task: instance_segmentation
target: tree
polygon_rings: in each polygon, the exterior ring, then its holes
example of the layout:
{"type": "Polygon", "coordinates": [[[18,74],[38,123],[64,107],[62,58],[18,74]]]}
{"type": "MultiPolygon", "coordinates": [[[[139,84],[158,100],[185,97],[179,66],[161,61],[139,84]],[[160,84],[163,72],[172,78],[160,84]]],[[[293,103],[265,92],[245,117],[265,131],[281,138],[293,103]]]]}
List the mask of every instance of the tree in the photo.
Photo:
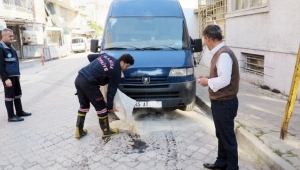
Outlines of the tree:
{"type": "Polygon", "coordinates": [[[99,25],[98,25],[95,23],[91,22],[89,26],[95,30],[96,37],[97,37],[103,34],[103,27],[99,25]]]}

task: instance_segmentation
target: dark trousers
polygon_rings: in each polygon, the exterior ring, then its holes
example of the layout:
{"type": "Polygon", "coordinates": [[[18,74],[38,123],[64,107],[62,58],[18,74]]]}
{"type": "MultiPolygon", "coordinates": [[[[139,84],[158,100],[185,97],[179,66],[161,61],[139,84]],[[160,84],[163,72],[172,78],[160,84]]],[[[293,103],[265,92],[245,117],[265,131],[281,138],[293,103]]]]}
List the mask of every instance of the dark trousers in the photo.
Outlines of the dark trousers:
{"type": "Polygon", "coordinates": [[[5,82],[3,82],[5,97],[5,103],[7,111],[8,117],[11,118],[15,115],[14,112],[13,104],[15,105],[16,113],[22,113],[23,111],[21,100],[22,92],[19,77],[9,77],[12,83],[12,86],[10,87],[6,86],[5,82]]]}
{"type": "Polygon", "coordinates": [[[78,74],[78,75],[75,80],[75,86],[77,90],[77,94],[80,105],[80,107],[78,111],[80,113],[86,113],[88,112],[90,107],[90,103],[92,104],[97,112],[98,116],[99,115],[107,114],[107,110],[105,101],[101,92],[99,86],[85,79],[82,75],[78,74]]]}
{"type": "Polygon", "coordinates": [[[236,137],[234,130],[234,118],[236,117],[237,113],[238,105],[238,101],[237,97],[234,98],[230,100],[224,101],[211,100],[211,106],[216,132],[216,136],[218,139],[218,156],[216,161],[215,164],[219,166],[223,166],[227,165],[227,169],[230,170],[235,170],[239,169],[238,164],[238,147],[236,137]]]}

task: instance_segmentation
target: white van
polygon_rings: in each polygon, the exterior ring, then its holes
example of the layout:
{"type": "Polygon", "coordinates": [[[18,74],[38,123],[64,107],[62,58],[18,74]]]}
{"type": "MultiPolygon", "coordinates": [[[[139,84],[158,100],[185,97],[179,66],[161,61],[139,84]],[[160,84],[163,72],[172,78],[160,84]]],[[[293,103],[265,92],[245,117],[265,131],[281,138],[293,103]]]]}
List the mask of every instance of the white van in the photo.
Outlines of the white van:
{"type": "Polygon", "coordinates": [[[79,52],[77,51],[84,52],[85,52],[89,50],[89,46],[87,40],[87,38],[85,37],[73,37],[71,40],[71,50],[74,52],[79,52]]]}

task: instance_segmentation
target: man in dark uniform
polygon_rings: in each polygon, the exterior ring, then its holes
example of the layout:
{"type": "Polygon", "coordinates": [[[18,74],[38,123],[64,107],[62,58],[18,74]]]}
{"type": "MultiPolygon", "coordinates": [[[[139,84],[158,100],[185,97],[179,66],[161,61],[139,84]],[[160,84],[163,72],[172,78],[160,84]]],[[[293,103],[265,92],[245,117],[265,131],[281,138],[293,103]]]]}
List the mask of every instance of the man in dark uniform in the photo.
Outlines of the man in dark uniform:
{"type": "Polygon", "coordinates": [[[102,136],[105,137],[112,136],[118,134],[118,129],[113,129],[109,127],[109,123],[107,114],[110,112],[112,113],[118,110],[113,109],[113,102],[121,77],[121,71],[127,70],[130,66],[134,64],[134,58],[129,54],[123,54],[118,60],[104,53],[102,54],[92,54],[88,55],[88,58],[91,63],[80,70],[78,75],[75,81],[75,85],[77,90],[77,95],[79,100],[80,106],[78,113],[75,136],[76,138],[80,138],[87,134],[87,130],[83,128],[86,114],[89,110],[90,106],[90,102],[93,105],[97,113],[99,119],[99,123],[102,130],[102,136]],[[103,86],[108,84],[107,95],[107,104],[105,103],[104,98],[98,86],[103,86]]]}
{"type": "Polygon", "coordinates": [[[20,100],[22,93],[20,83],[20,73],[18,57],[16,52],[14,48],[11,44],[13,40],[14,37],[13,32],[11,29],[6,29],[2,30],[2,41],[0,41],[0,75],[4,86],[5,98],[5,103],[7,111],[8,117],[8,121],[11,122],[16,122],[25,120],[20,116],[29,116],[32,114],[30,113],[24,112],[22,107],[21,98],[20,100]],[[15,106],[16,112],[16,116],[14,113],[13,103],[15,106]]]}

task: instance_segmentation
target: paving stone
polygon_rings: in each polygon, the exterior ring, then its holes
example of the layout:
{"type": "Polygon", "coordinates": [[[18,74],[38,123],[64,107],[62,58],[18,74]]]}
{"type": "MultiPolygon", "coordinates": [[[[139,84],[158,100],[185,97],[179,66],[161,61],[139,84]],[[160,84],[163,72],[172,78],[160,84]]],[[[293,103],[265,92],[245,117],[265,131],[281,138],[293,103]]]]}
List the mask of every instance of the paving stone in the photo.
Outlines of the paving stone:
{"type": "Polygon", "coordinates": [[[101,168],[102,164],[97,162],[95,163],[90,165],[89,167],[90,169],[94,169],[101,168]]]}
{"type": "Polygon", "coordinates": [[[116,169],[119,169],[122,170],[120,169],[124,170],[128,170],[132,169],[124,164],[120,164],[117,168],[116,166],[116,169]]]}
{"type": "MultiPolygon", "coordinates": [[[[134,167],[138,165],[140,163],[138,162],[126,162],[125,164],[128,166],[133,168],[134,167]]],[[[149,163],[150,163],[152,166],[154,161],[149,161],[151,162],[148,162],[148,164],[150,167],[149,163]]]]}
{"type": "Polygon", "coordinates": [[[151,158],[145,155],[142,155],[140,156],[136,159],[140,162],[146,162],[150,160],[151,160],[151,158]]]}
{"type": "Polygon", "coordinates": [[[114,169],[121,164],[118,162],[113,162],[109,164],[106,165],[110,168],[113,169],[114,169]]]}
{"type": "Polygon", "coordinates": [[[185,169],[188,170],[194,170],[199,169],[197,167],[190,165],[185,169]]]}
{"type": "Polygon", "coordinates": [[[20,166],[17,166],[10,169],[11,170],[22,170],[24,169],[20,166]]]}
{"type": "Polygon", "coordinates": [[[6,160],[7,161],[0,161],[0,166],[3,166],[10,165],[10,162],[6,160]]]}
{"type": "Polygon", "coordinates": [[[197,151],[199,148],[199,147],[192,145],[191,145],[186,148],[193,151],[197,151]]]}
{"type": "Polygon", "coordinates": [[[212,151],[205,148],[201,148],[197,151],[199,152],[206,155],[210,153],[212,151]]]}
{"type": "Polygon", "coordinates": [[[191,156],[191,157],[202,160],[203,159],[207,156],[199,152],[194,152],[191,156]]]}
{"type": "Polygon", "coordinates": [[[158,154],[154,151],[150,151],[150,152],[145,153],[145,155],[151,158],[155,158],[157,155],[158,154]]]}
{"type": "Polygon", "coordinates": [[[118,160],[120,162],[124,162],[124,163],[128,162],[132,162],[133,160],[127,157],[123,157],[118,160]]]}

